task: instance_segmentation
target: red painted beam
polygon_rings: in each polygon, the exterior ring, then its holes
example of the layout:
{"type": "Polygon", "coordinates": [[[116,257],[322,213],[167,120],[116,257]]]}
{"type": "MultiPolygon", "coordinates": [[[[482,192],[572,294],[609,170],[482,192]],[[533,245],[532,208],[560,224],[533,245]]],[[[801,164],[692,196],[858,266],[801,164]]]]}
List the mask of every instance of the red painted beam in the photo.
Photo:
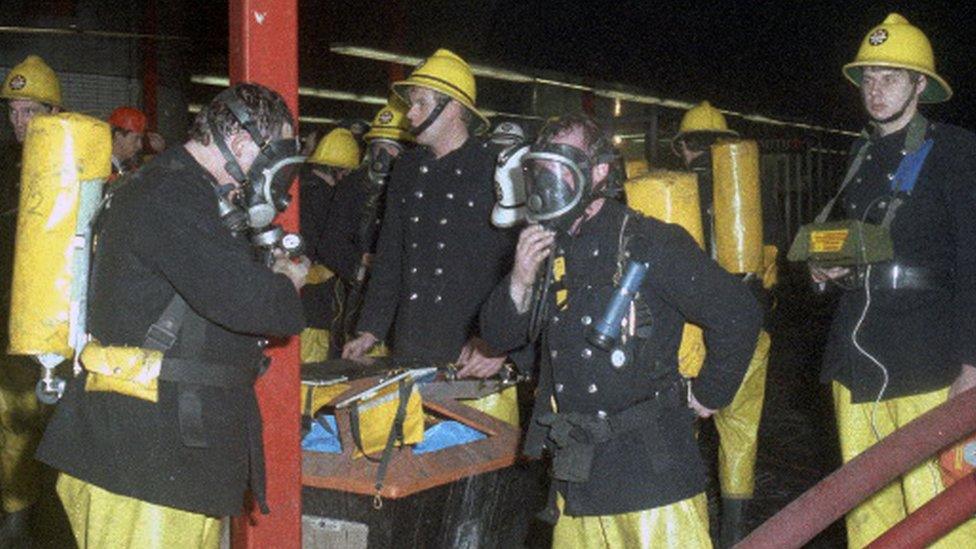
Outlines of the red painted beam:
{"type": "Polygon", "coordinates": [[[867,549],[894,549],[910,547],[926,547],[939,539],[956,526],[971,518],[976,511],[976,472],[958,481],[904,519],[870,544],[867,549]]]}
{"type": "Polygon", "coordinates": [[[801,547],[817,534],[875,492],[938,451],[976,431],[976,389],[970,389],[924,414],[882,440],[821,481],[760,526],[735,547],[739,549],[776,549],[788,547],[801,547]]]}
{"type": "MultiPolygon", "coordinates": [[[[232,543],[234,548],[301,548],[301,483],[300,424],[300,371],[298,338],[291,338],[286,345],[271,349],[272,366],[257,384],[257,393],[263,419],[268,503],[272,514],[263,516],[254,508],[248,516],[234,519],[232,531],[232,543]]],[[[298,110],[298,19],[297,0],[229,0],[229,75],[231,82],[250,81],[270,87],[282,95],[297,119],[298,110]]],[[[277,221],[288,231],[298,231],[297,182],[292,188],[293,204],[277,221]]]]}

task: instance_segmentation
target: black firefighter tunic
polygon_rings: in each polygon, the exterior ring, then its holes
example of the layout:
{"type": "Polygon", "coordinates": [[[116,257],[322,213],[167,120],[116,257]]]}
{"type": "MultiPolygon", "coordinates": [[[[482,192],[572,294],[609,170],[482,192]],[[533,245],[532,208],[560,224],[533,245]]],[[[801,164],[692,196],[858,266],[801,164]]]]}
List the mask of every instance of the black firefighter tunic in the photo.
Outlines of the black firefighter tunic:
{"type": "Polygon", "coordinates": [[[357,331],[371,333],[381,340],[388,339],[394,354],[400,357],[440,361],[455,361],[468,338],[478,334],[478,313],[483,302],[511,266],[515,233],[492,227],[489,216],[495,200],[493,181],[497,151],[472,136],[459,148],[437,160],[426,147],[407,152],[396,162],[389,184],[386,206],[374,265],[357,331]]]}
{"type": "MultiPolygon", "coordinates": [[[[875,289],[859,335],[859,343],[883,364],[888,374],[887,386],[882,370],[853,346],[852,333],[864,309],[867,295],[863,289],[844,292],[837,309],[824,358],[823,381],[837,380],[851,391],[853,403],[924,393],[949,386],[959,373],[961,364],[976,364],[976,134],[952,125],[928,123],[925,136],[933,142],[911,194],[899,193],[904,200],[890,227],[895,263],[903,266],[928,268],[945,280],[940,290],[875,289]]],[[[879,223],[892,196],[891,181],[903,156],[907,128],[884,137],[873,136],[864,161],[842,199],[845,217],[879,223]]],[[[858,140],[851,150],[857,151],[864,140],[858,140]]]]}
{"type": "MultiPolygon", "coordinates": [[[[745,372],[760,328],[760,310],[746,287],[708,258],[681,227],[646,218],[609,199],[594,217],[582,224],[578,236],[557,235],[556,254],[565,258],[565,303],[559,307],[555,291],[546,328],[543,370],[526,442],[526,454],[538,453],[544,432],[536,420],[549,409],[552,396],[560,413],[573,412],[606,418],[653,397],[655,391],[681,391],[677,352],[686,319],[702,326],[709,351],[701,374],[693,383],[695,397],[705,406],[717,410],[731,401],[745,372]],[[586,331],[601,318],[613,293],[621,226],[626,212],[634,234],[627,247],[631,259],[649,263],[649,270],[639,291],[650,315],[645,339],[630,337],[626,346],[633,359],[621,367],[613,367],[609,353],[587,343],[586,331]]],[[[683,402],[664,408],[654,425],[636,429],[597,445],[588,481],[555,483],[566,500],[565,512],[570,515],[611,515],[659,507],[696,495],[705,489],[704,471],[693,432],[694,414],[683,402]]],[[[527,336],[530,313],[518,314],[509,295],[508,277],[494,291],[482,311],[482,331],[487,342],[503,350],[522,346],[527,336]]]]}
{"type": "MultiPolygon", "coordinates": [[[[289,279],[256,261],[246,238],[235,238],[218,217],[212,177],[180,146],[160,155],[117,190],[101,219],[102,227],[96,253],[89,317],[89,332],[105,346],[142,346],[148,330],[177,292],[203,320],[202,348],[195,354],[188,350],[186,329],[180,331],[176,344],[164,356],[213,363],[236,365],[255,373],[262,359],[261,337],[295,334],[303,328],[301,301],[289,279]]],[[[199,387],[206,447],[187,447],[181,434],[177,404],[178,384],[160,380],[158,404],[109,392],[86,392],[84,374],[70,381],[38,451],[38,458],[55,468],[110,491],[149,502],[214,516],[233,515],[242,511],[245,490],[250,486],[259,499],[264,491],[263,451],[261,447],[261,422],[253,388],[199,387]]]]}

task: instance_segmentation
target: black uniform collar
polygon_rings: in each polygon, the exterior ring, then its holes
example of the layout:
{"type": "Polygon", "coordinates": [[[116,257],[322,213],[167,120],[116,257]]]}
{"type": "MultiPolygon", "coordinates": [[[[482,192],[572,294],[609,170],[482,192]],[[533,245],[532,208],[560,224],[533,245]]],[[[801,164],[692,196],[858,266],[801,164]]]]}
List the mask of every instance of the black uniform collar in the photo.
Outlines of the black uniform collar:
{"type": "Polygon", "coordinates": [[[437,163],[446,162],[451,162],[456,158],[463,158],[473,146],[480,146],[477,139],[473,136],[469,136],[468,139],[457,148],[449,152],[440,158],[435,158],[432,150],[428,147],[423,147],[423,158],[425,162],[437,163]]]}

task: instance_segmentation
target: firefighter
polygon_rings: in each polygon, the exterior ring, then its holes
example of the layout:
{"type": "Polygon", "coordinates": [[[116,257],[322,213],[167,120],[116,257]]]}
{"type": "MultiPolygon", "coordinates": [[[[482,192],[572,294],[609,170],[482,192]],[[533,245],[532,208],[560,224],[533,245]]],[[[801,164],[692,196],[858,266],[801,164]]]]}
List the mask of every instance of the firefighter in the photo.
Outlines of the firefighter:
{"type": "Polygon", "coordinates": [[[6,104],[16,143],[4,148],[0,181],[0,287],[0,438],[0,498],[5,515],[4,524],[0,530],[0,543],[11,543],[26,536],[26,527],[31,508],[40,495],[41,469],[33,454],[44,427],[45,411],[35,396],[34,389],[39,377],[38,365],[25,356],[7,356],[11,280],[19,195],[22,147],[30,120],[36,115],[58,113],[62,106],[62,93],[59,79],[52,69],[38,56],[30,55],[8,73],[0,90],[0,96],[6,104]]]}
{"type": "Polygon", "coordinates": [[[525,453],[537,457],[545,447],[553,456],[549,518],[556,519],[552,547],[710,547],[704,470],[694,437],[693,416],[708,417],[731,401],[749,361],[760,325],[759,310],[746,288],[708,258],[682,228],[644,217],[607,196],[617,193],[609,175],[614,157],[610,140],[601,128],[587,116],[571,115],[549,121],[522,162],[526,179],[528,227],[520,234],[513,271],[493,291],[481,313],[484,338],[495,348],[509,350],[526,344],[527,333],[541,333],[541,371],[533,414],[525,442],[525,453]],[[680,376],[677,361],[678,342],[686,316],[704,327],[710,347],[703,370],[690,384],[680,376]],[[641,296],[620,308],[608,310],[619,284],[642,266],[646,274],[635,277],[627,292],[641,296]],[[593,333],[604,335],[603,343],[594,343],[593,333]]]}
{"type": "Polygon", "coordinates": [[[267,337],[295,335],[305,326],[298,292],[308,272],[308,259],[295,262],[278,253],[270,266],[256,260],[247,231],[265,229],[293,178],[302,158],[293,135],[294,119],[281,96],[265,87],[245,82],[223,91],[198,113],[185,144],[167,150],[117,186],[99,219],[88,320],[91,338],[80,354],[81,373],[70,381],[38,448],[38,458],[62,472],[56,486],[78,543],[85,547],[219,547],[220,517],[240,514],[245,507],[244,494],[249,490],[265,513],[262,425],[253,384],[268,363],[263,353],[267,337]]]}
{"type": "MultiPolygon", "coordinates": [[[[341,304],[333,332],[333,340],[339,356],[345,342],[355,337],[355,327],[359,317],[379,234],[385,203],[387,184],[394,164],[407,147],[411,146],[415,141],[409,130],[409,121],[406,117],[407,105],[393,93],[387,104],[375,116],[369,130],[363,137],[366,144],[366,153],[363,164],[348,176],[348,185],[355,188],[361,199],[349,213],[346,231],[358,250],[358,260],[353,277],[345,280],[338,298],[341,304]]],[[[378,347],[374,353],[383,354],[384,350],[378,347]]]]}
{"type": "Polygon", "coordinates": [[[145,114],[140,110],[130,107],[118,107],[111,114],[108,119],[112,134],[112,180],[116,179],[127,172],[135,168],[138,161],[138,156],[142,149],[143,139],[146,132],[147,119],[145,114]]]}
{"type": "MultiPolygon", "coordinates": [[[[964,129],[928,120],[920,111],[920,104],[947,101],[953,93],[948,83],[936,72],[932,48],[925,34],[899,14],[892,14],[867,33],[854,60],[843,67],[843,75],[859,89],[868,124],[852,148],[852,161],[840,190],[822,213],[825,218],[834,210],[850,219],[877,225],[887,231],[894,248],[891,258],[860,266],[810,266],[814,282],[836,281],[844,289],[835,314],[824,357],[823,382],[832,383],[842,457],[846,463],[894,431],[958,393],[976,385],[976,226],[971,218],[976,208],[973,177],[976,172],[976,136],[964,129]]],[[[846,518],[849,547],[863,547],[944,489],[936,459],[928,459],[849,512],[846,518]]],[[[945,536],[934,547],[976,547],[976,524],[971,519],[945,536]]]]}
{"type": "MultiPolygon", "coordinates": [[[[505,357],[485,344],[478,329],[478,310],[493,287],[510,268],[514,242],[512,233],[492,227],[489,219],[494,202],[493,177],[496,158],[487,143],[474,135],[485,132],[489,122],[475,107],[475,80],[467,63],[449,50],[440,49],[417,68],[407,79],[393,84],[393,91],[410,106],[407,114],[418,148],[403,154],[394,165],[374,265],[357,328],[359,335],[344,346],[343,357],[359,358],[378,342],[388,340],[393,355],[442,363],[457,363],[463,376],[488,377],[500,372],[505,357]]],[[[518,424],[513,391],[504,414],[507,420],[518,424]]]]}
{"type": "MultiPolygon", "coordinates": [[[[775,198],[768,192],[762,192],[763,268],[762,277],[751,273],[742,277],[763,308],[765,314],[764,329],[760,333],[750,365],[743,382],[733,401],[714,415],[714,423],[719,435],[719,481],[722,500],[720,547],[731,547],[746,534],[744,523],[747,505],[754,493],[754,476],[758,442],[758,432],[763,404],[770,347],[769,318],[773,300],[771,290],[776,281],[776,260],[782,234],[775,198]]],[[[686,167],[697,175],[705,251],[716,259],[714,186],[712,147],[719,139],[738,137],[737,133],[729,129],[724,115],[706,101],[684,113],[678,134],[671,143],[686,167]]],[[[694,367],[683,369],[686,375],[695,376],[694,367]]]]}
{"type": "Polygon", "coordinates": [[[306,171],[300,179],[300,228],[312,265],[309,284],[303,289],[302,298],[308,327],[302,332],[302,363],[323,361],[328,357],[333,324],[337,316],[337,307],[341,300],[336,297],[336,286],[351,281],[361,260],[356,241],[358,212],[365,197],[365,190],[345,180],[349,173],[360,165],[361,153],[356,139],[348,129],[335,128],[323,137],[308,160],[306,171]]]}

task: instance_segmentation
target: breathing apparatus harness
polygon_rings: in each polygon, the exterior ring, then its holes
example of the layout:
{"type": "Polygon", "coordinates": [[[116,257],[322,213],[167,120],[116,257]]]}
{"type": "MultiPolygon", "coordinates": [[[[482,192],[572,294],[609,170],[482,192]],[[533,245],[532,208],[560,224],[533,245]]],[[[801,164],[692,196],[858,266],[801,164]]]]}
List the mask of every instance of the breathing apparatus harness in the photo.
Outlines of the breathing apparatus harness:
{"type": "Polygon", "coordinates": [[[224,140],[214,120],[209,121],[211,136],[219,151],[226,161],[224,168],[240,186],[241,190],[232,201],[229,195],[238,187],[231,184],[215,186],[218,202],[218,211],[225,226],[235,234],[248,233],[252,244],[267,264],[273,261],[273,250],[280,249],[294,257],[303,253],[304,244],[298,234],[284,232],[280,226],[271,224],[277,213],[286,209],[291,200],[288,190],[299,168],[306,158],[300,154],[300,144],[297,138],[287,139],[265,139],[261,134],[254,119],[231,88],[222,92],[218,96],[259,148],[259,152],[246,174],[224,140]]]}

